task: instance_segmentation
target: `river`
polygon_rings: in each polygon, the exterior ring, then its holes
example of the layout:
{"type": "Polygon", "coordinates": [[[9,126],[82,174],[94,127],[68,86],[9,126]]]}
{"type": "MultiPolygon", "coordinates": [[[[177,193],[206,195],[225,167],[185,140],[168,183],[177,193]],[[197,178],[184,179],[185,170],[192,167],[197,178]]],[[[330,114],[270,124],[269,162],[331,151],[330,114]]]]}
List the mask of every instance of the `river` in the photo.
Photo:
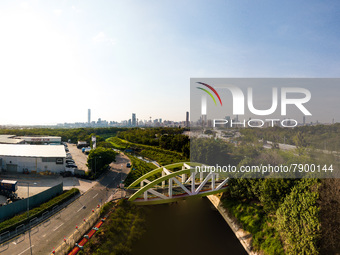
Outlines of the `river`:
{"type": "Polygon", "coordinates": [[[247,253],[223,218],[207,198],[196,198],[175,203],[162,205],[146,206],[146,232],[141,239],[134,243],[133,250],[133,255],[201,255],[205,254],[210,255],[214,254],[229,255],[246,255],[247,253]]]}

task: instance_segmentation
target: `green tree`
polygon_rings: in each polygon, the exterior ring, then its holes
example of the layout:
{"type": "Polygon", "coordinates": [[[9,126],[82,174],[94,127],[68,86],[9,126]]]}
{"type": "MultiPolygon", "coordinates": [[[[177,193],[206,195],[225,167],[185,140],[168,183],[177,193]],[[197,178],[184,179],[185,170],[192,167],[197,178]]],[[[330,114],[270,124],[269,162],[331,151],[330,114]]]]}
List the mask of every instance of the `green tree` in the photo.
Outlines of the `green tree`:
{"type": "Polygon", "coordinates": [[[317,190],[318,184],[315,179],[303,179],[294,187],[289,195],[285,199],[277,211],[277,220],[276,224],[283,240],[285,244],[285,249],[288,254],[318,254],[318,244],[320,237],[320,230],[321,230],[319,218],[319,211],[320,209],[317,203],[319,196],[317,190]]]}
{"type": "Polygon", "coordinates": [[[111,149],[109,148],[99,147],[94,150],[91,150],[88,156],[87,165],[92,171],[92,174],[95,174],[95,176],[99,176],[108,166],[111,162],[115,161],[115,159],[116,153],[111,149]]]}

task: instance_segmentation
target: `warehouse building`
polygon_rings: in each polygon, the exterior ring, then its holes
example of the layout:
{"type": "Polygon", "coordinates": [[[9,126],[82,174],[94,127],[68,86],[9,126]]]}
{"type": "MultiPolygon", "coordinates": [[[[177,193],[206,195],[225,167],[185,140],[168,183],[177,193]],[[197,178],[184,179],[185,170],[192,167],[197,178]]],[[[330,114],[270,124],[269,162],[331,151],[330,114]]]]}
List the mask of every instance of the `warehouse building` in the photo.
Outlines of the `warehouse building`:
{"type": "Polygon", "coordinates": [[[0,163],[1,171],[14,172],[12,173],[18,172],[22,173],[29,172],[36,173],[48,171],[50,172],[57,173],[65,171],[65,162],[66,156],[65,147],[62,145],[38,145],[16,144],[0,144],[0,163]]]}
{"type": "Polygon", "coordinates": [[[61,137],[55,136],[18,136],[14,138],[24,140],[25,145],[26,144],[45,144],[60,145],[61,143],[61,137]]]}
{"type": "Polygon", "coordinates": [[[0,144],[23,144],[26,142],[22,139],[19,139],[14,135],[0,135],[0,144]]]}
{"type": "Polygon", "coordinates": [[[61,137],[57,136],[26,136],[6,135],[0,135],[0,144],[33,144],[50,145],[48,144],[56,145],[60,145],[61,143],[61,137]]]}

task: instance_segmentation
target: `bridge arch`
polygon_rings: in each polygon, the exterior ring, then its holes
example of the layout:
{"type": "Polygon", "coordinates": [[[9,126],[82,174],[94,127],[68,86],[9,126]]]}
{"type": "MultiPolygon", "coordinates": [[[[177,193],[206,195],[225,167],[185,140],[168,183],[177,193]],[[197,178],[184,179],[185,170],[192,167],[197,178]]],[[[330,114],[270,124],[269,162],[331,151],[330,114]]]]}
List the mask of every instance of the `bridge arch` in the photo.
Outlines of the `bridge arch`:
{"type": "Polygon", "coordinates": [[[221,180],[218,173],[211,172],[205,173],[196,171],[195,166],[202,166],[202,164],[194,162],[180,162],[155,169],[137,179],[127,188],[129,192],[134,192],[129,198],[128,200],[137,204],[156,204],[167,203],[191,197],[205,196],[225,191],[227,187],[228,178],[221,180]],[[161,173],[162,176],[152,181],[146,179],[161,173]],[[180,167],[183,169],[172,172],[171,170],[180,167]]]}

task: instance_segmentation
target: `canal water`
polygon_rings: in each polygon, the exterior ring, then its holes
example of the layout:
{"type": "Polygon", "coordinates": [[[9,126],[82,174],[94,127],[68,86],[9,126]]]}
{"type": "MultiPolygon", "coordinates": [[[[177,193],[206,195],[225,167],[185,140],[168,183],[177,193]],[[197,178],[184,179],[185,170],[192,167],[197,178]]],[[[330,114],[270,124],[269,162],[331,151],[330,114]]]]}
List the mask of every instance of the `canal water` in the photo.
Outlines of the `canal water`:
{"type": "Polygon", "coordinates": [[[146,232],[141,239],[134,243],[133,250],[133,255],[209,255],[215,254],[228,255],[246,255],[247,253],[223,218],[207,198],[196,198],[175,203],[160,205],[146,206],[146,232]]]}

